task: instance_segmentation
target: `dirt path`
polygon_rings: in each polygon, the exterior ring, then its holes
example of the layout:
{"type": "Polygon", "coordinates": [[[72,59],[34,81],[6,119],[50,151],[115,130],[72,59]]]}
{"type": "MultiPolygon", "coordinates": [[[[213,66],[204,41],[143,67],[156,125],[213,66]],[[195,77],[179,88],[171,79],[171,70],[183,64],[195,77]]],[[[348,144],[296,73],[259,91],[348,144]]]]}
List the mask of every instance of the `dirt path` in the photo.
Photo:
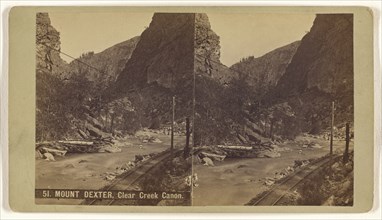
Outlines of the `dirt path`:
{"type": "MultiPolygon", "coordinates": [[[[317,158],[325,155],[329,152],[328,141],[321,139],[312,138],[312,140],[324,147],[320,149],[310,148],[303,148],[294,142],[285,143],[280,147],[288,147],[292,150],[289,152],[281,152],[281,158],[260,158],[238,159],[227,159],[222,162],[216,162],[214,167],[209,167],[198,164],[194,164],[194,172],[197,172],[199,186],[194,189],[194,196],[193,204],[201,206],[208,205],[243,205],[249,201],[259,193],[269,188],[260,180],[267,177],[274,177],[275,172],[281,171],[285,168],[289,166],[293,167],[295,160],[300,160],[304,159],[317,158]],[[298,152],[302,150],[301,154],[298,152]]],[[[334,151],[342,151],[345,145],[345,141],[334,141],[334,151]]],[[[351,149],[353,144],[351,141],[351,149]]]]}

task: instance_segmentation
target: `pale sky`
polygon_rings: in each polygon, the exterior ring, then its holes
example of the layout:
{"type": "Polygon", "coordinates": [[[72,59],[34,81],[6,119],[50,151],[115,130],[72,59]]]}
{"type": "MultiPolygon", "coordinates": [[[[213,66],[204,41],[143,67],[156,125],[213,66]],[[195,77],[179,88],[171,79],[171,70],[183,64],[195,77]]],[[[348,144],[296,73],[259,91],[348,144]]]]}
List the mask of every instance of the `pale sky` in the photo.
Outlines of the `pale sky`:
{"type": "MultiPolygon", "coordinates": [[[[208,14],[212,29],[220,36],[221,56],[222,63],[229,66],[237,62],[243,57],[252,56],[258,57],[277,48],[301,39],[310,29],[313,23],[315,16],[314,14],[263,14],[259,13],[249,14],[234,14],[208,14]]],[[[61,41],[61,50],[75,57],[79,57],[82,53],[90,51],[99,52],[111,46],[139,35],[149,26],[153,15],[152,13],[49,13],[52,24],[60,33],[61,41]]],[[[71,62],[70,58],[62,56],[66,61],[71,62]]]]}
{"type": "Polygon", "coordinates": [[[220,36],[221,54],[221,62],[226,65],[229,66],[239,61],[241,58],[249,56],[259,57],[279,47],[281,47],[301,39],[311,28],[316,14],[289,14],[285,13],[273,14],[265,14],[257,13],[255,14],[208,14],[212,29],[220,36]]]}

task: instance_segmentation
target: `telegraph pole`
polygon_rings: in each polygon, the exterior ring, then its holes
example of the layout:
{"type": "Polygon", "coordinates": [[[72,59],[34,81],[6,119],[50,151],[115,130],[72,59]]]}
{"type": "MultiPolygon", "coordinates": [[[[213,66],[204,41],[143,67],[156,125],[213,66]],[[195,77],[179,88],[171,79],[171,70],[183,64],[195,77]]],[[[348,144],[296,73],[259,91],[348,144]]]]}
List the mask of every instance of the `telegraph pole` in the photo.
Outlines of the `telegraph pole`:
{"type": "Polygon", "coordinates": [[[330,156],[332,156],[333,152],[333,142],[334,126],[334,100],[332,103],[331,119],[331,128],[330,143],[330,156]]]}
{"type": "Polygon", "coordinates": [[[345,142],[346,140],[345,151],[343,157],[343,163],[347,163],[349,158],[349,150],[350,134],[350,127],[349,123],[346,123],[346,127],[345,142]]]}
{"type": "Polygon", "coordinates": [[[175,115],[175,96],[173,96],[172,99],[172,116],[171,131],[171,152],[173,152],[174,146],[174,131],[175,115]]]}
{"type": "Polygon", "coordinates": [[[195,105],[196,101],[195,101],[196,79],[196,74],[194,69],[193,74],[193,99],[192,116],[192,144],[191,148],[192,150],[195,146],[195,105]]]}
{"type": "Polygon", "coordinates": [[[185,159],[189,156],[190,152],[189,140],[190,138],[190,121],[188,116],[186,119],[186,144],[184,150],[184,157],[185,159]]]}

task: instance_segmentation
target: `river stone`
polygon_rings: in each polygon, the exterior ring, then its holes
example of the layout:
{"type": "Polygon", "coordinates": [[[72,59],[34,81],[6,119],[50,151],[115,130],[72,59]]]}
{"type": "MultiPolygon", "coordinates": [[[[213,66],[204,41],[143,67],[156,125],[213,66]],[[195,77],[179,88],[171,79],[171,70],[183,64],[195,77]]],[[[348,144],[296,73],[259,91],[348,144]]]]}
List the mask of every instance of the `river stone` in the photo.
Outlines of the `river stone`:
{"type": "Polygon", "coordinates": [[[45,153],[43,154],[47,161],[55,161],[54,156],[50,153],[45,153]]]}
{"type": "Polygon", "coordinates": [[[158,138],[153,138],[155,139],[151,142],[154,143],[162,143],[162,141],[158,138]]]}
{"type": "Polygon", "coordinates": [[[263,153],[265,157],[272,158],[277,158],[281,156],[281,154],[279,152],[275,151],[267,151],[263,153]]]}
{"type": "Polygon", "coordinates": [[[119,148],[115,146],[104,146],[103,148],[102,146],[100,150],[104,150],[105,152],[112,153],[117,153],[122,151],[121,148],[119,148]]]}
{"type": "Polygon", "coordinates": [[[204,157],[202,160],[204,165],[209,166],[214,166],[214,165],[213,161],[209,158],[208,157],[204,157]]]}
{"type": "Polygon", "coordinates": [[[105,178],[106,180],[111,181],[115,179],[117,177],[114,175],[107,175],[105,178]]]}

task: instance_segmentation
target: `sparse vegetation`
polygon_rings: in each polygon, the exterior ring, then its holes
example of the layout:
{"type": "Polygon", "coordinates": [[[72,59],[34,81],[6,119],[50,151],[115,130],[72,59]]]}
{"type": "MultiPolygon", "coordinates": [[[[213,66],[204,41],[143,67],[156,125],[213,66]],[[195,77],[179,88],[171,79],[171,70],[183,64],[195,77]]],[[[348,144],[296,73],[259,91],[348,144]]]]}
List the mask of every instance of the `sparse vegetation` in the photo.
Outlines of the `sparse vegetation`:
{"type": "Polygon", "coordinates": [[[342,163],[342,158],[338,158],[319,172],[314,175],[309,177],[301,186],[298,190],[300,197],[297,202],[301,205],[308,205],[349,206],[353,205],[353,184],[354,179],[353,172],[353,156],[351,153],[350,157],[351,159],[345,164],[342,163]]]}
{"type": "MultiPolygon", "coordinates": [[[[141,189],[149,192],[156,191],[181,192],[190,192],[190,187],[186,183],[186,177],[192,175],[192,170],[191,172],[192,164],[191,157],[184,159],[182,155],[174,155],[169,159],[165,161],[144,177],[144,179],[140,185],[141,189]]],[[[165,201],[166,203],[170,202],[172,206],[173,205],[190,205],[190,198],[188,198],[183,200],[165,201]]],[[[160,201],[141,201],[146,205],[150,204],[155,205],[160,201]]]]}

